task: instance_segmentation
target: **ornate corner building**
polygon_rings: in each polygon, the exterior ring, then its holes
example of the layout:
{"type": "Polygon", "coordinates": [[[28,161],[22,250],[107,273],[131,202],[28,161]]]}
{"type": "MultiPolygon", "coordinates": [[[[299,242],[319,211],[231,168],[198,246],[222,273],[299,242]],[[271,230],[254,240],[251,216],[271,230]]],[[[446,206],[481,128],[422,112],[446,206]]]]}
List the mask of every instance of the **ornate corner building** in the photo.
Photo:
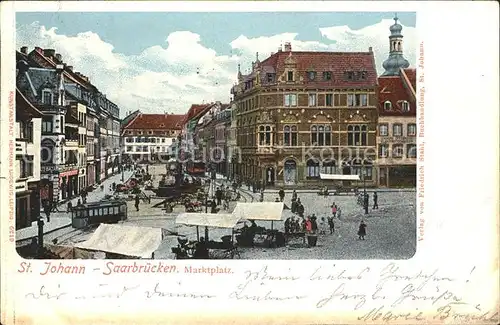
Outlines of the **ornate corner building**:
{"type": "Polygon", "coordinates": [[[377,164],[379,169],[378,178],[379,187],[416,186],[416,166],[417,158],[416,135],[417,131],[416,120],[416,69],[409,69],[409,62],[403,57],[403,42],[402,27],[398,22],[397,16],[395,22],[390,28],[389,44],[390,48],[389,57],[384,61],[383,66],[385,70],[378,80],[378,96],[379,100],[378,111],[378,132],[377,139],[378,153],[377,164]]]}
{"type": "Polygon", "coordinates": [[[244,180],[259,181],[267,186],[303,186],[319,184],[320,173],[353,174],[363,174],[367,185],[375,185],[377,179],[374,166],[376,157],[376,131],[378,114],[377,75],[373,53],[370,47],[367,52],[313,52],[293,51],[290,42],[262,62],[257,57],[249,74],[238,73],[238,83],[230,90],[234,97],[232,117],[235,121],[236,143],[241,152],[241,161],[231,161],[232,171],[244,180]]]}

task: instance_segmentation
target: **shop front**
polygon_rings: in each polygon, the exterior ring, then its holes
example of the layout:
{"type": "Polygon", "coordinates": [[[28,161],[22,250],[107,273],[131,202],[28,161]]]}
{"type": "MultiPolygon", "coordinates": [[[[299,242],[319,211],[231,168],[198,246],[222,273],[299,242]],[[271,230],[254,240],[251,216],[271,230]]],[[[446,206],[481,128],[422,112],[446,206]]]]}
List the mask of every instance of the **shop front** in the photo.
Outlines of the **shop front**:
{"type": "Polygon", "coordinates": [[[72,170],[60,173],[60,186],[62,193],[62,200],[65,200],[71,198],[79,194],[78,187],[78,177],[79,171],[78,169],[74,169],[72,170]]]}

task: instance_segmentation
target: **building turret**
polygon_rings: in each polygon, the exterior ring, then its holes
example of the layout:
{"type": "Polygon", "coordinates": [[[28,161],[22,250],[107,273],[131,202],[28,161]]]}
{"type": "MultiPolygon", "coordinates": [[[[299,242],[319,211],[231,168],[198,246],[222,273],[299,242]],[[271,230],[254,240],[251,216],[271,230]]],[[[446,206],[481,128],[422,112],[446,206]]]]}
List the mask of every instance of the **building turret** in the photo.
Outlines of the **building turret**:
{"type": "Polygon", "coordinates": [[[403,38],[402,31],[403,27],[398,22],[397,14],[394,19],[395,23],[389,28],[391,34],[389,37],[390,48],[389,57],[383,63],[383,67],[386,71],[381,76],[392,76],[399,75],[400,68],[408,68],[410,64],[403,56],[403,38]]]}

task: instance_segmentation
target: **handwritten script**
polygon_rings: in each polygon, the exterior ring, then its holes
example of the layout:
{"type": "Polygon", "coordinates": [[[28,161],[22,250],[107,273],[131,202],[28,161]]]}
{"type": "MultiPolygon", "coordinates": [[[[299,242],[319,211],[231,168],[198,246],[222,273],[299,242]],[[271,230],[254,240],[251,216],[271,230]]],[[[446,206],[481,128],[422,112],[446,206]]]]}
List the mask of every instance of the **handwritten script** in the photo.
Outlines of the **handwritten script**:
{"type": "Polygon", "coordinates": [[[488,310],[475,301],[469,300],[465,294],[470,283],[469,279],[457,279],[441,274],[439,269],[429,270],[402,271],[395,263],[389,263],[381,268],[365,267],[345,269],[336,265],[316,267],[309,270],[275,269],[266,265],[230,276],[236,278],[237,282],[223,281],[228,284],[212,289],[197,286],[198,290],[194,291],[180,282],[174,284],[159,282],[154,283],[120,284],[95,283],[87,285],[85,292],[76,292],[68,285],[60,284],[43,284],[35,290],[24,293],[24,299],[54,301],[69,300],[112,299],[134,299],[141,300],[164,299],[179,299],[204,301],[218,303],[229,300],[243,304],[289,304],[321,310],[343,310],[356,317],[358,321],[395,323],[399,321],[426,322],[430,320],[461,322],[497,323],[499,319],[498,310],[488,310]]]}

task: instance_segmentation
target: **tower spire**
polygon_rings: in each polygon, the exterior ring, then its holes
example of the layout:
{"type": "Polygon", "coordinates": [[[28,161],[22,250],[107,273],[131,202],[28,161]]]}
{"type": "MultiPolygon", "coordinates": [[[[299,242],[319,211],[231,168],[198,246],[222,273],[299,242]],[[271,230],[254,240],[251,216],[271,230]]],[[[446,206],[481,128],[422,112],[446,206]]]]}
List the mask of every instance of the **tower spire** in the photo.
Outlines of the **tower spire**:
{"type": "Polygon", "coordinates": [[[391,76],[398,75],[401,68],[409,68],[409,62],[404,58],[403,53],[403,38],[402,31],[403,27],[398,21],[397,13],[395,13],[394,24],[390,26],[389,46],[390,50],[388,59],[385,60],[383,64],[385,71],[381,76],[391,76]]]}

